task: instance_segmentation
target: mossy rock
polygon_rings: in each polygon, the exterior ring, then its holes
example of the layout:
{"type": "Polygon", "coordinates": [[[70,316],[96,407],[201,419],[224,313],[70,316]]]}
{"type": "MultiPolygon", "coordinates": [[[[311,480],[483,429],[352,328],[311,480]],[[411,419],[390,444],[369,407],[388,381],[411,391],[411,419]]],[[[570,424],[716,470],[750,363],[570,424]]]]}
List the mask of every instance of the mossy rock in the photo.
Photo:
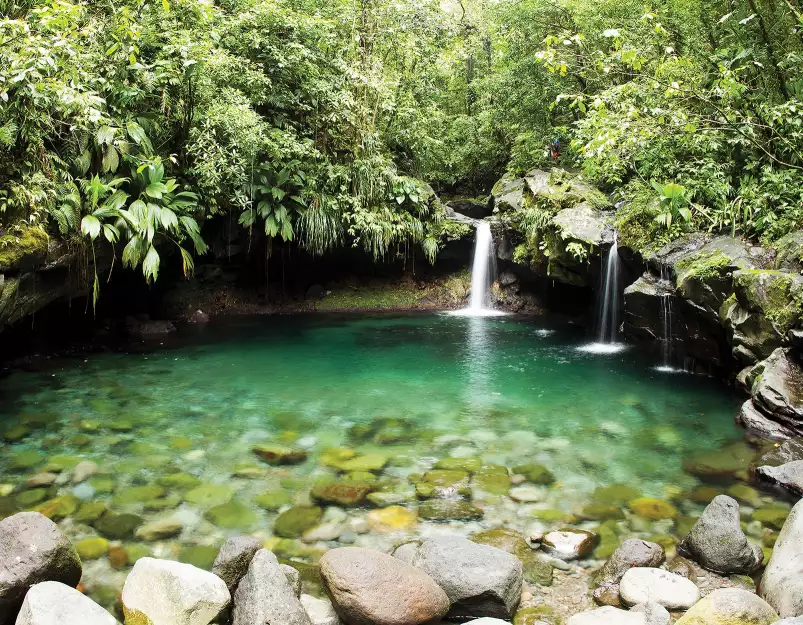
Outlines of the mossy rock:
{"type": "Polygon", "coordinates": [[[278,490],[276,491],[268,491],[257,495],[254,499],[254,503],[265,510],[276,511],[292,502],[292,498],[290,494],[283,490],[278,490]]]}
{"type": "Polygon", "coordinates": [[[323,465],[333,468],[337,468],[344,461],[349,460],[357,456],[357,452],[351,449],[345,448],[326,448],[318,455],[318,462],[323,465]]]}
{"type": "Polygon", "coordinates": [[[113,479],[109,477],[100,476],[96,476],[89,479],[88,483],[94,490],[97,494],[108,494],[113,492],[115,488],[115,483],[113,479]]]}
{"type": "Polygon", "coordinates": [[[245,532],[251,530],[257,522],[259,518],[256,512],[243,502],[235,499],[229,502],[213,507],[205,512],[204,517],[209,521],[218,527],[225,529],[234,529],[245,532]]]}
{"type": "Polygon", "coordinates": [[[554,609],[545,605],[541,606],[522,608],[517,611],[513,620],[513,625],[564,625],[564,621],[562,617],[554,611],[554,609]]]}
{"type": "Polygon", "coordinates": [[[481,544],[489,545],[507,552],[515,556],[522,562],[525,581],[543,586],[551,586],[553,581],[553,566],[537,556],[527,543],[524,535],[514,530],[506,528],[496,528],[475,533],[470,537],[472,541],[481,544]]]}
{"type": "Polygon", "coordinates": [[[686,472],[704,479],[727,479],[747,469],[756,452],[745,443],[737,442],[718,450],[701,452],[683,461],[683,467],[686,472]]]}
{"type": "Polygon", "coordinates": [[[710,486],[699,486],[683,494],[683,497],[695,503],[702,505],[708,505],[714,498],[722,493],[721,489],[710,486]]]}
{"type": "Polygon", "coordinates": [[[470,484],[472,489],[493,495],[507,495],[511,485],[510,477],[506,468],[499,465],[483,465],[480,469],[473,474],[470,484]]]}
{"type": "Polygon", "coordinates": [[[80,504],[80,500],[76,497],[72,495],[63,495],[44,502],[38,505],[35,510],[52,520],[57,521],[72,516],[77,510],[80,504]]]}
{"type": "Polygon", "coordinates": [[[777,530],[781,530],[787,518],[790,513],[789,509],[785,507],[776,505],[772,505],[756,509],[751,516],[752,520],[760,522],[765,525],[777,530]]]}
{"type": "Polygon", "coordinates": [[[760,507],[763,503],[759,492],[754,488],[745,484],[735,484],[726,490],[726,494],[732,497],[741,503],[754,507],[760,507]]]}
{"type": "Polygon", "coordinates": [[[121,540],[133,536],[136,530],[143,522],[142,517],[134,514],[107,511],[101,518],[94,522],[93,527],[101,534],[105,537],[115,540],[121,540]]]}
{"type": "Polygon", "coordinates": [[[465,500],[430,499],[422,502],[419,507],[419,517],[423,519],[435,521],[445,521],[458,520],[465,521],[482,519],[484,513],[480,508],[465,500]]]}
{"type": "Polygon", "coordinates": [[[618,520],[626,518],[624,512],[620,507],[601,503],[590,503],[585,505],[579,515],[582,519],[602,521],[607,520],[618,520]]]}
{"type": "Polygon", "coordinates": [[[594,492],[592,496],[594,500],[611,505],[622,506],[633,500],[638,498],[640,494],[638,490],[629,486],[620,484],[614,484],[598,487],[594,492]]]}
{"type": "Polygon", "coordinates": [[[569,522],[572,516],[566,512],[558,509],[536,509],[531,511],[530,515],[534,518],[547,522],[569,522]]]}
{"type": "Polygon", "coordinates": [[[675,533],[682,538],[688,535],[693,527],[700,518],[696,516],[681,515],[675,518],[675,533]]]}
{"type": "Polygon", "coordinates": [[[212,484],[203,484],[190,490],[184,494],[184,500],[189,503],[202,507],[211,507],[225,503],[231,500],[234,494],[234,490],[227,486],[212,484]]]}
{"type": "Polygon", "coordinates": [[[144,557],[151,557],[153,553],[151,548],[141,543],[131,543],[124,545],[125,550],[126,548],[128,564],[132,566],[140,559],[144,557]]]}
{"type": "Polygon", "coordinates": [[[8,462],[8,468],[12,471],[26,471],[38,466],[43,462],[44,458],[40,453],[32,450],[25,450],[12,455],[8,462]]]}
{"type": "Polygon", "coordinates": [[[198,568],[208,571],[212,569],[215,560],[219,551],[219,547],[207,545],[188,545],[181,548],[178,557],[179,562],[190,564],[198,568]]]}
{"type": "Polygon", "coordinates": [[[366,483],[356,482],[341,481],[339,482],[329,482],[315,485],[312,489],[310,495],[312,500],[320,503],[333,504],[345,507],[352,507],[359,506],[364,504],[369,493],[375,491],[375,485],[366,483]]]}
{"type": "Polygon", "coordinates": [[[77,434],[69,439],[69,443],[74,446],[81,448],[89,446],[92,442],[93,438],[85,434],[77,434]]]}
{"type": "Polygon", "coordinates": [[[150,500],[144,502],[143,506],[146,511],[162,511],[176,508],[180,505],[182,500],[180,495],[176,493],[168,493],[166,496],[150,500]]]}
{"type": "MultiPolygon", "coordinates": [[[[737,298],[741,306],[751,312],[760,313],[772,323],[776,334],[776,344],[785,336],[788,330],[794,327],[803,314],[803,280],[801,276],[779,271],[767,271],[748,270],[735,272],[733,275],[737,298]]],[[[763,355],[768,356],[773,348],[769,346],[763,355]]]]}
{"type": "Polygon", "coordinates": [[[474,457],[464,458],[458,458],[448,457],[440,460],[434,465],[434,468],[439,470],[458,471],[463,471],[469,473],[473,473],[479,470],[482,466],[482,461],[478,458],[474,457]]]}
{"type": "Polygon", "coordinates": [[[389,455],[379,452],[368,453],[360,454],[350,459],[339,462],[335,467],[344,473],[348,473],[357,471],[378,472],[382,470],[387,464],[389,460],[389,455]]]}
{"type": "Polygon", "coordinates": [[[629,501],[628,507],[633,513],[642,518],[650,520],[673,519],[678,516],[678,510],[670,503],[659,499],[644,497],[629,501]]]}
{"type": "Polygon", "coordinates": [[[194,475],[184,472],[179,472],[168,475],[161,476],[155,480],[156,484],[165,488],[182,492],[198,487],[202,484],[202,480],[194,475]]]}
{"type": "Polygon", "coordinates": [[[49,492],[49,488],[37,488],[35,489],[27,490],[17,494],[15,497],[16,504],[21,508],[29,508],[46,499],[49,492]]]}
{"type": "Polygon", "coordinates": [[[129,454],[135,456],[139,457],[157,455],[160,451],[159,447],[158,447],[152,443],[145,441],[134,441],[129,444],[127,449],[129,454]]]}
{"type": "Polygon", "coordinates": [[[471,496],[471,491],[469,480],[469,475],[466,471],[452,470],[432,470],[425,473],[420,480],[415,485],[417,495],[421,498],[443,497],[455,494],[463,496],[471,496]]]}
{"type": "Polygon", "coordinates": [[[344,478],[345,480],[353,482],[360,482],[373,484],[378,482],[378,477],[373,473],[365,471],[355,471],[345,475],[344,478]]]}
{"type": "Polygon", "coordinates": [[[370,528],[374,531],[380,533],[391,533],[408,530],[418,524],[417,513],[401,506],[394,505],[373,510],[368,513],[366,519],[370,528]]]}
{"type": "Polygon", "coordinates": [[[252,448],[252,452],[265,462],[271,465],[293,465],[302,463],[306,461],[308,457],[308,453],[304,450],[291,448],[278,445],[258,445],[252,448]]]}
{"type": "Polygon", "coordinates": [[[136,504],[161,497],[165,494],[164,488],[158,485],[145,485],[141,486],[135,486],[122,489],[115,493],[113,500],[114,505],[129,505],[136,504]]]}
{"type": "Polygon", "coordinates": [[[101,502],[87,502],[82,504],[73,518],[75,522],[91,524],[101,518],[107,511],[106,505],[101,502]]]}
{"type": "Polygon", "coordinates": [[[187,437],[177,437],[170,440],[168,444],[171,449],[178,451],[186,451],[192,449],[193,445],[193,440],[187,437]]]}
{"type": "Polygon", "coordinates": [[[318,506],[293,506],[278,516],[274,522],[274,526],[273,531],[275,535],[285,538],[299,538],[307,531],[319,524],[323,514],[322,508],[318,506]]]}
{"type": "Polygon", "coordinates": [[[49,457],[43,471],[47,472],[58,473],[74,469],[82,460],[81,458],[73,456],[63,455],[58,455],[49,457]]]}
{"type": "Polygon", "coordinates": [[[252,464],[239,464],[233,469],[232,476],[234,477],[250,479],[260,479],[266,477],[269,471],[263,466],[252,464]]]}
{"type": "Polygon", "coordinates": [[[132,431],[134,428],[133,422],[122,420],[116,420],[109,423],[109,428],[111,431],[123,433],[132,431]]]}
{"type": "Polygon", "coordinates": [[[109,541],[100,537],[91,537],[76,542],[74,546],[82,561],[99,559],[107,554],[109,546],[109,541]]]}
{"type": "Polygon", "coordinates": [[[315,560],[319,559],[326,550],[307,545],[296,539],[284,538],[276,536],[264,540],[264,547],[271,551],[279,558],[307,558],[315,560]]]}
{"type": "Polygon", "coordinates": [[[31,269],[45,260],[47,254],[49,238],[41,227],[22,227],[20,231],[12,234],[6,234],[0,237],[0,274],[15,269],[31,269]]]}
{"type": "Polygon", "coordinates": [[[31,433],[31,429],[23,425],[16,425],[3,432],[3,437],[6,442],[12,443],[19,442],[31,433]]]}

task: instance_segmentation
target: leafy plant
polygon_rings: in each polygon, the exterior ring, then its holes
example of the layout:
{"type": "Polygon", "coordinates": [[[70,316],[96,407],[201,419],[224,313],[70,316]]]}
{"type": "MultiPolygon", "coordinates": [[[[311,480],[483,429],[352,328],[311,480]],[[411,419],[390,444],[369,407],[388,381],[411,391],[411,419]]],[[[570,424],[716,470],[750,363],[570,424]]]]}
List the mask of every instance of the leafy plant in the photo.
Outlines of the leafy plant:
{"type": "Polygon", "coordinates": [[[656,222],[669,230],[673,224],[680,221],[689,222],[692,220],[692,213],[689,207],[689,201],[686,195],[686,189],[681,185],[674,183],[661,184],[657,182],[653,181],[652,186],[659,195],[659,213],[655,218],[656,222]]]}

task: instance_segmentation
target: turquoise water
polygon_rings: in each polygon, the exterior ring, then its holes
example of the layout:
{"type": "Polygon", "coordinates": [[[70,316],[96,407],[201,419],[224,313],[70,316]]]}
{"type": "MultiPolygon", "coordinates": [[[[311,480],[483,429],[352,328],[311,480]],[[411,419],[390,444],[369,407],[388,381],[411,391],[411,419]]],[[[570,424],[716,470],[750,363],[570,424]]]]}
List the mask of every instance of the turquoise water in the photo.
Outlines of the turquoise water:
{"type": "MultiPolygon", "coordinates": [[[[306,316],[236,319],[181,331],[170,343],[142,353],[92,355],[40,373],[17,372],[0,381],[0,428],[8,437],[0,462],[0,514],[19,510],[24,481],[45,469],[61,470],[56,483],[38,493],[44,501],[66,496],[106,505],[112,512],[136,514],[143,521],[173,517],[184,527],[179,535],[147,542],[147,549],[162,557],[190,558],[189,546],[217,547],[226,536],[245,531],[270,540],[277,512],[257,504],[260,494],[281,492],[284,503],[308,504],[311,484],[339,479],[337,470],[319,461],[325,448],[348,448],[350,455],[372,453],[385,456],[383,466],[349,479],[376,481],[375,488],[407,498],[401,505],[414,513],[419,505],[412,481],[443,457],[469,458],[509,468],[534,461],[546,466],[556,479],[551,485],[533,485],[518,503],[500,491],[460,493],[483,511],[481,520],[452,521],[449,527],[466,533],[501,524],[527,532],[549,523],[595,525],[571,516],[592,500],[597,487],[622,483],[640,495],[672,500],[685,516],[700,510],[677,496],[701,484],[683,470],[683,460],[723,446],[743,435],[732,423],[741,398],[713,380],[654,371],[652,362],[633,349],[603,356],[579,351],[584,336],[569,326],[549,326],[542,319],[464,318],[433,314],[410,316],[306,316]],[[193,475],[193,484],[217,485],[217,497],[200,500],[175,487],[137,497],[129,487],[152,485],[174,473],[193,475]],[[251,450],[257,444],[280,445],[309,453],[304,463],[277,467],[262,462],[251,450]],[[69,471],[78,459],[95,461],[99,473],[79,484],[72,484],[69,471]],[[233,499],[240,505],[223,520],[207,513],[209,507],[233,499]]],[[[367,506],[327,511],[323,521],[342,526],[344,541],[383,546],[404,536],[439,531],[443,526],[428,520],[412,521],[396,534],[376,523],[364,534],[367,506]]],[[[123,575],[101,557],[85,566],[87,583],[119,585],[123,575]]],[[[321,548],[338,544],[338,540],[283,543],[286,555],[314,561],[321,548]]],[[[104,533],[77,519],[69,500],[61,525],[75,540],[104,533]]],[[[672,520],[623,525],[623,532],[673,534],[672,520]]],[[[123,545],[143,541],[119,536],[123,545]]]]}

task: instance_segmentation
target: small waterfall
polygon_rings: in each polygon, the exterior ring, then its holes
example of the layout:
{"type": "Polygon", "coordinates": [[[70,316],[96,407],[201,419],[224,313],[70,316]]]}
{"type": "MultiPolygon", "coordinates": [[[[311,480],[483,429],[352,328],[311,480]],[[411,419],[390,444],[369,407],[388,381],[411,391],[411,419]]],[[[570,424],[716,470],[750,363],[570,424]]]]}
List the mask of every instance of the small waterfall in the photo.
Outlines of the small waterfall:
{"type": "Polygon", "coordinates": [[[486,221],[476,221],[476,236],[471,281],[470,307],[450,313],[459,316],[495,316],[507,314],[501,311],[494,310],[492,306],[491,289],[495,276],[496,267],[493,237],[490,226],[486,221]]]}
{"type": "MultiPolygon", "coordinates": [[[[661,369],[668,370],[672,370],[672,352],[674,304],[674,297],[670,288],[666,288],[661,298],[661,320],[663,328],[662,357],[662,364],[661,369]]],[[[671,285],[671,280],[668,266],[661,266],[661,282],[665,285],[671,285]]]]}
{"type": "Polygon", "coordinates": [[[598,321],[598,343],[615,343],[619,328],[620,293],[619,284],[619,258],[616,232],[614,234],[614,241],[608,253],[605,271],[602,275],[601,291],[602,297],[598,321]]]}
{"type": "Polygon", "coordinates": [[[476,237],[472,271],[471,296],[469,310],[476,311],[482,311],[490,308],[490,291],[493,281],[494,257],[493,238],[490,226],[487,222],[479,221],[476,227],[476,237]]]}

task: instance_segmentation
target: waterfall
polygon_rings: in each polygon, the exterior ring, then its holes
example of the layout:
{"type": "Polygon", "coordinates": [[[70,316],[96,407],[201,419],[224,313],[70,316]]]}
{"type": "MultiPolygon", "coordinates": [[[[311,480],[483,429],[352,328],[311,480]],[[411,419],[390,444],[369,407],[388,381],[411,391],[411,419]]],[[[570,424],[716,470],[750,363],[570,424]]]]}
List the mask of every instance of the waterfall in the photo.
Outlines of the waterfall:
{"type": "Polygon", "coordinates": [[[614,241],[608,253],[605,271],[600,275],[603,279],[601,291],[602,297],[598,322],[598,342],[603,343],[615,343],[619,328],[618,318],[620,307],[620,293],[618,276],[619,272],[619,258],[616,233],[614,233],[614,241]]]}
{"type": "MultiPolygon", "coordinates": [[[[669,288],[667,288],[661,297],[661,320],[663,328],[662,357],[662,369],[667,371],[672,370],[672,337],[674,297],[669,288]]],[[[668,266],[661,265],[661,282],[667,285],[671,285],[671,281],[668,266]]]]}
{"type": "Polygon", "coordinates": [[[491,289],[495,276],[495,258],[493,238],[490,226],[486,221],[476,221],[476,236],[471,278],[471,290],[469,306],[470,307],[450,313],[459,316],[495,316],[507,314],[492,308],[491,289]]]}

